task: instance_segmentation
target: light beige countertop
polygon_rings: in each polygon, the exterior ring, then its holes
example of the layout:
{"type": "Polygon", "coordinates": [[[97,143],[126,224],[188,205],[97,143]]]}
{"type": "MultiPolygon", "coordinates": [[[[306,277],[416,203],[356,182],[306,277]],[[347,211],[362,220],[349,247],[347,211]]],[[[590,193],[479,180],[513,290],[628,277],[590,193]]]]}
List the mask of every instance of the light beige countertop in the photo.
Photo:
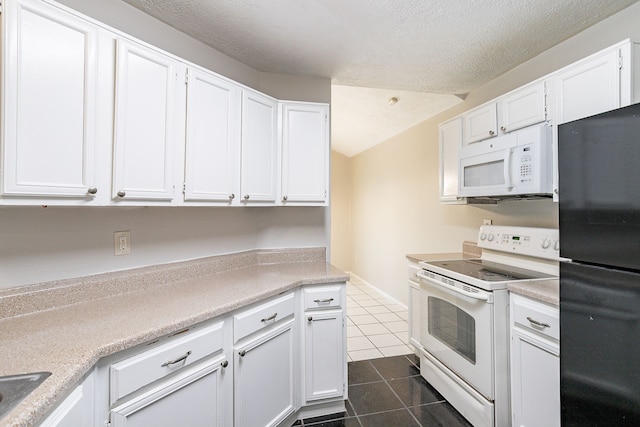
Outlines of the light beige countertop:
{"type": "Polygon", "coordinates": [[[0,292],[0,346],[2,353],[0,376],[42,371],[49,371],[53,374],[20,404],[0,421],[0,426],[33,426],[74,387],[99,359],[126,349],[303,285],[348,281],[350,276],[325,262],[325,248],[313,248],[308,250],[250,251],[237,254],[145,268],[4,290],[0,292]]]}
{"type": "Polygon", "coordinates": [[[559,279],[555,279],[551,280],[540,281],[508,284],[507,288],[510,292],[528,297],[532,299],[547,303],[552,305],[559,306],[559,279]]]}

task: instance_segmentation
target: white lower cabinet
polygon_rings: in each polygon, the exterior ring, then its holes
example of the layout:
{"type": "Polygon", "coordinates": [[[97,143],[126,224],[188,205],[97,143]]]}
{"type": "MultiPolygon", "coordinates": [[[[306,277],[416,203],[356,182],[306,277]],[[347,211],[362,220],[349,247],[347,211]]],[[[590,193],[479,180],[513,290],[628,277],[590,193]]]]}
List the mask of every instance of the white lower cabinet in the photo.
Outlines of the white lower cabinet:
{"type": "Polygon", "coordinates": [[[304,365],[302,369],[303,377],[302,385],[304,392],[304,404],[320,403],[333,398],[346,398],[346,354],[345,309],[346,305],[345,286],[341,284],[309,286],[302,289],[302,305],[304,312],[303,320],[304,365]]]}
{"type": "Polygon", "coordinates": [[[229,364],[223,357],[219,357],[185,370],[177,375],[161,382],[144,393],[139,395],[112,409],[111,414],[111,426],[116,427],[175,426],[179,425],[192,426],[215,426],[224,427],[229,425],[229,418],[230,412],[226,407],[231,398],[225,386],[227,372],[225,368],[229,364]]]}
{"type": "Polygon", "coordinates": [[[560,427],[560,373],[559,350],[559,311],[557,307],[512,294],[511,299],[511,397],[512,419],[514,427],[560,427]]]}
{"type": "Polygon", "coordinates": [[[234,350],[235,356],[234,388],[235,408],[235,427],[276,426],[296,409],[294,405],[294,320],[290,319],[283,322],[276,328],[260,334],[243,344],[236,346],[234,350]]]}
{"type": "Polygon", "coordinates": [[[93,420],[94,402],[94,396],[93,392],[94,386],[94,378],[93,371],[62,401],[40,425],[42,427],[67,427],[88,426],[92,425],[93,420]]]}
{"type": "Polygon", "coordinates": [[[346,332],[345,328],[346,284],[342,283],[310,285],[268,299],[230,313],[175,332],[150,342],[101,359],[84,381],[42,421],[41,426],[100,426],[123,427],[169,426],[259,427],[289,425],[298,417],[318,416],[343,411],[347,392],[346,332]]]}

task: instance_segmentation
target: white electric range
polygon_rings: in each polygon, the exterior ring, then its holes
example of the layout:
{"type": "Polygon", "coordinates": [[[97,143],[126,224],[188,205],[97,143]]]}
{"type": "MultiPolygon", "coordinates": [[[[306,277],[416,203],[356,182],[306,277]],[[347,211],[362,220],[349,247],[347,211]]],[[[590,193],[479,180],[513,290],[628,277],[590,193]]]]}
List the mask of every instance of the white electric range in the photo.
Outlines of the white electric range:
{"type": "Polygon", "coordinates": [[[510,425],[509,388],[509,310],[508,284],[554,279],[558,277],[559,243],[558,230],[526,227],[481,226],[478,236],[478,244],[483,250],[481,258],[425,262],[419,263],[421,269],[417,274],[420,286],[420,313],[421,374],[464,416],[476,427],[499,427],[510,425]]]}

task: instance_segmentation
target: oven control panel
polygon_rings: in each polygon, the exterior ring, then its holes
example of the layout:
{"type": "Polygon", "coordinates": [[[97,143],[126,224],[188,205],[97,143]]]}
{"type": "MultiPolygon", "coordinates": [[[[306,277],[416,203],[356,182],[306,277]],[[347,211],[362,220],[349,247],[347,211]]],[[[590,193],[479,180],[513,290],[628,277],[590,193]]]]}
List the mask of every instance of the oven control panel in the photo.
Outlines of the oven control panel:
{"type": "Polygon", "coordinates": [[[560,246],[558,229],[526,227],[484,225],[479,229],[478,242],[479,247],[493,250],[555,260],[559,260],[559,252],[560,246]]]}

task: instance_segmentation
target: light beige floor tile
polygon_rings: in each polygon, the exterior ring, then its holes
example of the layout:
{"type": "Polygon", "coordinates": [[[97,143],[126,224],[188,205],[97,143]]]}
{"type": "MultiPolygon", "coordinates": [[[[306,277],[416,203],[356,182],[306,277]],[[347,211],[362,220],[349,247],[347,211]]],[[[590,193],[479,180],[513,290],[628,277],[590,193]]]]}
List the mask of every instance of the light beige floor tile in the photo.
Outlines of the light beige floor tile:
{"type": "Polygon", "coordinates": [[[364,308],[362,307],[350,307],[348,306],[346,311],[348,316],[361,315],[371,314],[364,308]]]}
{"type": "Polygon", "coordinates": [[[347,326],[347,337],[349,338],[351,337],[364,336],[364,334],[357,326],[353,325],[354,326],[347,326]]]}
{"type": "Polygon", "coordinates": [[[374,349],[361,350],[353,351],[348,352],[348,356],[351,357],[352,361],[356,361],[380,358],[384,357],[380,350],[374,348],[374,349]]]}
{"type": "Polygon", "coordinates": [[[374,314],[373,316],[379,321],[383,323],[399,321],[403,320],[394,313],[381,313],[379,314],[374,314]]]}
{"type": "Polygon", "coordinates": [[[357,326],[362,325],[375,323],[379,323],[378,320],[372,315],[366,314],[364,315],[360,315],[348,316],[357,326]]]}
{"type": "Polygon", "coordinates": [[[380,302],[378,303],[385,305],[392,305],[397,303],[393,300],[386,298],[381,298],[377,300],[380,302]]]}
{"type": "Polygon", "coordinates": [[[374,344],[365,336],[359,337],[353,337],[347,338],[347,351],[355,351],[360,350],[371,349],[375,348],[374,344]]]}
{"type": "Polygon", "coordinates": [[[409,337],[408,332],[402,332],[394,334],[405,344],[408,345],[409,343],[409,337]]]}
{"type": "MultiPolygon", "coordinates": [[[[370,296],[364,293],[360,294],[352,294],[351,296],[354,301],[358,303],[361,303],[362,301],[369,300],[373,300],[370,296]]],[[[379,301],[375,303],[378,305],[380,305],[379,301]]]]}
{"type": "Polygon", "coordinates": [[[395,334],[389,333],[388,334],[374,335],[368,336],[368,339],[378,348],[384,347],[388,347],[402,345],[404,341],[400,340],[395,334]]]}
{"type": "Polygon", "coordinates": [[[395,322],[386,322],[385,325],[390,331],[395,333],[402,332],[407,332],[408,330],[408,323],[405,321],[399,321],[395,322]]]}
{"type": "Polygon", "coordinates": [[[374,306],[366,307],[366,309],[369,313],[373,314],[388,313],[392,312],[389,309],[384,306],[380,305],[378,305],[374,306]]]}
{"type": "Polygon", "coordinates": [[[362,307],[383,306],[376,300],[371,299],[369,300],[362,300],[358,302],[362,307]]]}
{"type": "Polygon", "coordinates": [[[370,324],[360,325],[359,327],[362,332],[367,336],[383,334],[388,334],[390,330],[380,323],[373,323],[375,324],[370,324]]]}
{"type": "Polygon", "coordinates": [[[402,306],[398,304],[389,304],[385,306],[390,310],[394,312],[398,312],[407,311],[407,308],[402,306]]]}
{"type": "Polygon", "coordinates": [[[405,345],[404,345],[399,346],[385,347],[379,349],[383,354],[386,357],[402,355],[408,354],[412,354],[413,352],[411,348],[409,346],[405,345]]]}
{"type": "Polygon", "coordinates": [[[363,291],[355,287],[349,287],[351,288],[347,288],[347,295],[354,297],[352,296],[366,295],[363,291]]]}
{"type": "Polygon", "coordinates": [[[403,311],[401,312],[396,312],[395,314],[397,315],[401,318],[406,321],[408,321],[408,313],[407,311],[403,311]]]}
{"type": "Polygon", "coordinates": [[[348,317],[347,318],[347,326],[350,326],[355,325],[353,321],[348,317]]]}

